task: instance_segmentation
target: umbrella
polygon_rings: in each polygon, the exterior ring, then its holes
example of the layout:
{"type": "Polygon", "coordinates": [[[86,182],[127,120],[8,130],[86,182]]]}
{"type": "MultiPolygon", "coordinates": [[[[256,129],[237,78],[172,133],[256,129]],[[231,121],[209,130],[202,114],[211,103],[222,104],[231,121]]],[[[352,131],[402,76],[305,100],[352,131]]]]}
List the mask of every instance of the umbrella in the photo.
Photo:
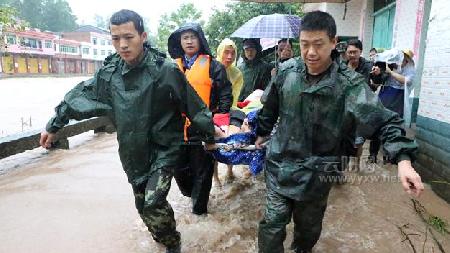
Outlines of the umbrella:
{"type": "Polygon", "coordinates": [[[278,41],[282,38],[261,38],[260,40],[260,44],[262,47],[262,49],[263,51],[267,49],[275,47],[278,43],[278,41]]]}
{"type": "Polygon", "coordinates": [[[293,15],[281,14],[277,14],[265,15],[261,15],[253,18],[248,21],[234,32],[230,37],[243,38],[298,38],[299,34],[301,19],[297,16],[293,15]]]}
{"type": "Polygon", "coordinates": [[[390,64],[394,63],[400,66],[402,62],[404,57],[404,54],[400,49],[394,48],[393,49],[387,50],[381,53],[378,53],[375,58],[375,62],[384,62],[390,64]]]}

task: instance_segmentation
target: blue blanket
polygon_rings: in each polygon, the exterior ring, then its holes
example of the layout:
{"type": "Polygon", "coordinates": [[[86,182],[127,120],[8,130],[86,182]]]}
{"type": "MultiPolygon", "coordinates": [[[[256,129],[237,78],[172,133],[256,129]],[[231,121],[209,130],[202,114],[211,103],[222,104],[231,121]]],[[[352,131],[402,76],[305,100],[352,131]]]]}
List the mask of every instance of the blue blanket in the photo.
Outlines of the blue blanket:
{"type": "MultiPolygon", "coordinates": [[[[222,163],[236,165],[240,164],[249,165],[249,168],[253,175],[258,174],[262,170],[265,154],[265,149],[257,150],[246,150],[236,149],[230,150],[222,149],[218,149],[212,152],[216,160],[222,163]]],[[[225,138],[220,139],[218,143],[245,145],[254,145],[256,138],[256,131],[257,127],[256,120],[258,110],[250,112],[247,116],[247,120],[251,128],[251,132],[239,133],[231,135],[225,138]]]]}

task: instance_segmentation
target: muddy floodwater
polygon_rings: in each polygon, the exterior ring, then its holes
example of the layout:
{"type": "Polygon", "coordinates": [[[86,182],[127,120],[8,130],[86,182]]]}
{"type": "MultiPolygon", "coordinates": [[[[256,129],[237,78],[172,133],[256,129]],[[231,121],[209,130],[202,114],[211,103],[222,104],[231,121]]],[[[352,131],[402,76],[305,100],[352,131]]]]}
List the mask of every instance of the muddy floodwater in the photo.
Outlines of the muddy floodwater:
{"type": "Polygon", "coordinates": [[[42,129],[45,125],[50,117],[54,115],[54,109],[63,98],[65,93],[71,89],[80,82],[90,78],[90,76],[74,76],[72,77],[55,77],[11,78],[0,78],[0,137],[35,129],[42,129]]]}
{"type": "MultiPolygon", "coordinates": [[[[154,253],[164,252],[163,248],[154,242],[136,212],[131,188],[127,181],[119,160],[115,134],[93,135],[69,149],[49,152],[38,148],[30,154],[23,154],[0,161],[0,166],[17,162],[21,163],[0,175],[0,252],[9,253],[93,252],[154,253]]],[[[347,253],[368,252],[373,253],[440,252],[439,247],[450,250],[449,235],[443,235],[433,229],[429,230],[414,209],[410,197],[403,192],[399,183],[373,180],[369,182],[360,182],[356,182],[335,186],[331,193],[321,238],[313,252],[340,252],[347,253]]],[[[246,179],[242,175],[246,167],[235,167],[237,178],[232,182],[223,182],[222,188],[213,186],[209,208],[210,215],[199,217],[191,214],[190,199],[181,195],[174,180],[168,198],[174,209],[178,228],[182,236],[182,253],[223,252],[257,252],[257,225],[263,215],[265,186],[262,175],[246,179]]],[[[438,197],[427,187],[425,194],[418,199],[428,212],[450,222],[450,205],[438,197]]],[[[395,166],[387,166],[370,173],[371,176],[396,176],[395,166]]],[[[285,247],[287,253],[292,239],[293,225],[289,224],[285,247]]],[[[225,165],[219,168],[222,178],[225,173],[225,165]]],[[[355,175],[368,176],[360,173],[355,175]]]]}

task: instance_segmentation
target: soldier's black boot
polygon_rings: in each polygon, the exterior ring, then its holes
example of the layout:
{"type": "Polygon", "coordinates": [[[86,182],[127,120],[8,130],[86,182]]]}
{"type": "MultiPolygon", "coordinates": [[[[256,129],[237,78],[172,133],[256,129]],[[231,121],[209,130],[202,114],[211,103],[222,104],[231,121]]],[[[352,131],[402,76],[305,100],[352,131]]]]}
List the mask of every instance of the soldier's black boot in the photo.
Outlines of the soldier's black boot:
{"type": "Polygon", "coordinates": [[[312,253],[312,249],[308,249],[310,250],[297,250],[294,252],[299,253],[312,253]]]}
{"type": "Polygon", "coordinates": [[[178,246],[167,248],[166,249],[166,253],[181,253],[181,245],[178,245],[178,246]]]}

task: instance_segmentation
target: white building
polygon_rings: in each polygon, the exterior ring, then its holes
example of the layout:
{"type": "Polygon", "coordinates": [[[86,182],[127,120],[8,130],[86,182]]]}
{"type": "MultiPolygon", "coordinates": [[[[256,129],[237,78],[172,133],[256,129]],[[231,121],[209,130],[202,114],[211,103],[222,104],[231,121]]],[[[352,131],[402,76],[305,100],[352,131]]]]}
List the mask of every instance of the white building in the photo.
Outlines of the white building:
{"type": "Polygon", "coordinates": [[[62,35],[67,39],[72,39],[81,42],[81,57],[84,59],[98,61],[102,61],[109,55],[116,51],[112,45],[110,33],[108,31],[89,25],[85,25],[87,26],[82,26],[76,30],[72,32],[66,32],[62,35]]]}

